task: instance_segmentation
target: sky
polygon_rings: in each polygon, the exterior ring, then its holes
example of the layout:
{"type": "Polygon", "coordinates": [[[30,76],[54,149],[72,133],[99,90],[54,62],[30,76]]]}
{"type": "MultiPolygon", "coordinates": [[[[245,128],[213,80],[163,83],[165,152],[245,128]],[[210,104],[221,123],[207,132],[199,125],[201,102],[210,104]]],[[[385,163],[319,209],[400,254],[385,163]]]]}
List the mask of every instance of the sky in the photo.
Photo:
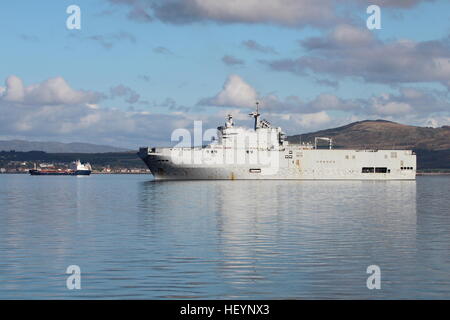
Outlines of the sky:
{"type": "Polygon", "coordinates": [[[249,112],[253,111],[255,102],[260,100],[262,117],[279,126],[289,135],[329,128],[367,119],[384,119],[411,125],[437,127],[450,124],[450,0],[440,0],[108,0],[34,1],[17,0],[4,3],[0,12],[1,47],[0,54],[0,140],[19,139],[41,141],[84,142],[111,145],[135,149],[141,146],[170,145],[172,132],[178,128],[192,129],[195,121],[202,121],[204,130],[222,125],[228,113],[232,113],[238,125],[251,126],[249,112]],[[366,21],[372,15],[365,12],[369,5],[378,5],[381,12],[381,29],[368,29],[366,21]],[[68,29],[67,21],[71,14],[65,11],[71,4],[80,7],[80,29],[68,29]]]}

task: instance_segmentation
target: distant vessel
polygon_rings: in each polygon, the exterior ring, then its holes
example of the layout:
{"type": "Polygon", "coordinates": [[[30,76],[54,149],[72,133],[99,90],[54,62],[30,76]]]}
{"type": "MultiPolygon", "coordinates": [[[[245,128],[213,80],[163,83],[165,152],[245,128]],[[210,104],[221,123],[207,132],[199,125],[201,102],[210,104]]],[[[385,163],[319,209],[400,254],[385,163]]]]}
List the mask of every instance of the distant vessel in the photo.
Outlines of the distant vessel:
{"type": "Polygon", "coordinates": [[[69,175],[73,176],[82,175],[90,175],[92,170],[91,164],[87,163],[83,164],[78,160],[74,162],[73,162],[69,168],[64,170],[60,169],[32,169],[28,171],[32,175],[69,175]]]}
{"type": "Polygon", "coordinates": [[[327,137],[316,137],[314,143],[289,144],[280,128],[272,127],[268,121],[259,119],[259,107],[257,102],[256,111],[249,114],[254,118],[254,130],[234,126],[232,115],[228,115],[225,125],[217,128],[217,140],[206,146],[186,148],[181,147],[167,148],[140,148],[138,155],[147,165],[156,180],[209,180],[262,179],[329,180],[414,180],[416,176],[416,154],[411,150],[358,150],[332,149],[332,139],[327,137]],[[318,148],[316,143],[320,140],[328,141],[328,149],[318,148]]]}

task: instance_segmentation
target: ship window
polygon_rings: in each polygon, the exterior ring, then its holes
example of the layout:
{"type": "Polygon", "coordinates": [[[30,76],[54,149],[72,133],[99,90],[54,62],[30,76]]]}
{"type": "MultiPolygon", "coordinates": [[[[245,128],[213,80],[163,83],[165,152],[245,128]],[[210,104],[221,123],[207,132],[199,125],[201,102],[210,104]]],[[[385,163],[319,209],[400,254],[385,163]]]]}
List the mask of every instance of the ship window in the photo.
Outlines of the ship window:
{"type": "Polygon", "coordinates": [[[363,167],[362,169],[362,173],[372,173],[374,172],[374,168],[372,167],[363,167]]]}
{"type": "Polygon", "coordinates": [[[397,158],[397,153],[395,152],[391,152],[391,158],[397,158]]]}
{"type": "Polygon", "coordinates": [[[376,167],[375,170],[376,173],[387,173],[388,169],[385,167],[376,167]]]}
{"type": "Polygon", "coordinates": [[[347,155],[346,154],[345,159],[349,159],[349,156],[347,155]]]}
{"type": "Polygon", "coordinates": [[[249,169],[249,172],[252,173],[261,173],[261,169],[249,169]]]}

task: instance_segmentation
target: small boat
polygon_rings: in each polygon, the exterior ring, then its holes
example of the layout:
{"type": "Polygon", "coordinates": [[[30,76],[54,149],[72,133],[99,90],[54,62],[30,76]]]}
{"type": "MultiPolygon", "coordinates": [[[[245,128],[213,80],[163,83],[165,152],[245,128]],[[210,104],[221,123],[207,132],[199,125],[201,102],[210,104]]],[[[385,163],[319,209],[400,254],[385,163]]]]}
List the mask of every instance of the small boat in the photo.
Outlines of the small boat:
{"type": "Polygon", "coordinates": [[[30,175],[69,175],[73,176],[84,175],[90,175],[92,171],[92,166],[88,163],[82,164],[79,159],[71,164],[70,168],[64,170],[62,169],[33,169],[29,170],[30,175]]]}

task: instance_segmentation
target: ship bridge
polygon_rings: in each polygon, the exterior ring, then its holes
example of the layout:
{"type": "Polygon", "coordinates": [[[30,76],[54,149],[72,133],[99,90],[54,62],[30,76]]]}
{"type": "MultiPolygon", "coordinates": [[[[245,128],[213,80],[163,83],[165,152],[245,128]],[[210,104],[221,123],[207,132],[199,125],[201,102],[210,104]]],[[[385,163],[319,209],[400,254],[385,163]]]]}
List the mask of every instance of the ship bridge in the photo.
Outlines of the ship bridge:
{"type": "Polygon", "coordinates": [[[255,118],[255,125],[253,130],[243,127],[238,127],[234,125],[233,117],[230,113],[228,116],[224,126],[220,126],[217,133],[218,139],[216,146],[222,146],[227,149],[239,149],[280,150],[288,142],[284,140],[285,136],[280,127],[274,127],[266,120],[259,120],[258,106],[257,111],[249,114],[255,118]]]}

